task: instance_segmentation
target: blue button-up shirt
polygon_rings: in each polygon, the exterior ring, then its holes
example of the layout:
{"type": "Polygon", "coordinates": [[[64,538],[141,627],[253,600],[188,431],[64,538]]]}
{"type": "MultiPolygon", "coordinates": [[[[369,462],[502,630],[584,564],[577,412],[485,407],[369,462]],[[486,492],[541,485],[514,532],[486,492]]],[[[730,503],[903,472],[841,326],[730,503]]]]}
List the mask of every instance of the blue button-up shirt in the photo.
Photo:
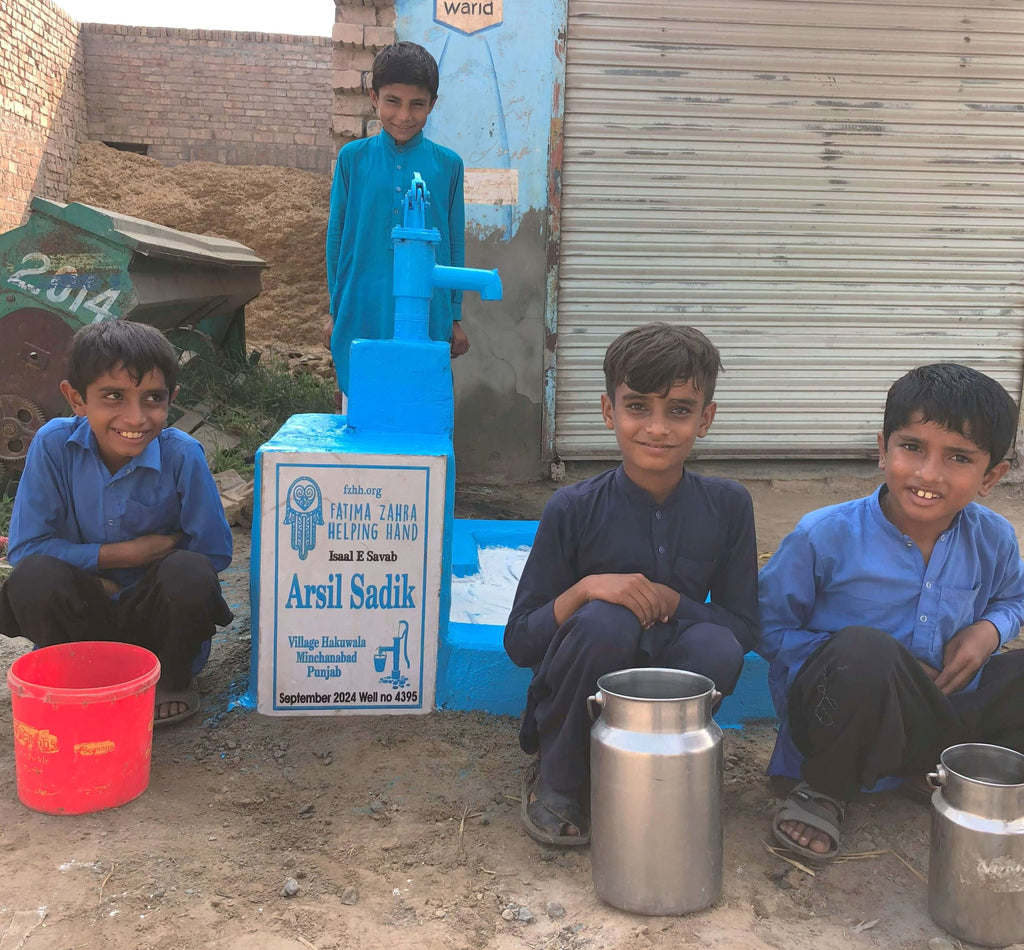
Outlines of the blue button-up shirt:
{"type": "Polygon", "coordinates": [[[585,576],[607,573],[638,573],[681,594],[673,620],[716,623],[729,629],[745,650],[753,647],[757,629],[756,543],[751,499],[745,488],[733,481],[685,472],[679,484],[661,504],[629,479],[620,467],[558,490],[547,502],[520,582],[504,636],[506,650],[517,666],[538,667],[557,630],[553,601],[585,576]]]}
{"type": "MultiPolygon", "coordinates": [[[[944,645],[962,628],[983,619],[993,622],[1002,644],[1017,636],[1024,621],[1024,568],[1013,528],[1005,518],[975,502],[966,506],[937,540],[927,565],[918,546],[886,518],[879,503],[884,484],[871,496],[814,511],[800,520],[759,574],[762,631],[757,651],[770,662],[769,683],[781,726],[768,773],[798,776],[802,758],[791,741],[786,714],[789,689],[803,662],[836,631],[850,625],[870,626],[888,632],[916,657],[936,669],[942,669],[944,645]]],[[[978,676],[965,689],[976,689],[978,676]]]]}
{"type": "Polygon", "coordinates": [[[17,490],[9,537],[9,559],[13,565],[30,554],[46,554],[110,579],[123,588],[138,581],[146,567],[97,570],[100,545],[130,540],[143,535],[184,533],[178,547],[207,555],[217,572],[229,566],[232,554],[232,535],[201,445],[189,435],[168,427],[137,456],[112,475],[99,455],[97,444],[86,417],[57,418],[46,423],[33,437],[17,490]]]}

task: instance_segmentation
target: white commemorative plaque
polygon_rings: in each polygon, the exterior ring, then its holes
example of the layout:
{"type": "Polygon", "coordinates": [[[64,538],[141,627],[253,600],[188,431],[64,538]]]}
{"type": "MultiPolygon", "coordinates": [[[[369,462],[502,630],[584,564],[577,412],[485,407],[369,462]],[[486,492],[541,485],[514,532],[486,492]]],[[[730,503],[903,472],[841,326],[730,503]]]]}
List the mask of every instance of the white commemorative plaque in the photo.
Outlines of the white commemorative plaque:
{"type": "Polygon", "coordinates": [[[273,715],[426,713],[433,709],[437,651],[446,465],[445,456],[367,456],[265,451],[261,458],[258,711],[273,715]]]}

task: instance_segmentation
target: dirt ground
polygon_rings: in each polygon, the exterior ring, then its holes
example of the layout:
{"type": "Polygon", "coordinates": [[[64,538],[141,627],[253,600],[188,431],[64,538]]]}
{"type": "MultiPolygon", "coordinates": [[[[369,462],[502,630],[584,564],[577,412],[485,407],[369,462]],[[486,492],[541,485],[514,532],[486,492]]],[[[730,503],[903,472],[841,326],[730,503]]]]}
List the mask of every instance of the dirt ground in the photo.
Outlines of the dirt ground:
{"type": "MultiPolygon", "coordinates": [[[[78,817],[51,817],[28,810],[16,798],[10,697],[4,682],[0,696],[0,950],[70,950],[76,948],[187,950],[400,950],[527,950],[690,948],[841,950],[868,947],[931,950],[957,947],[929,919],[926,908],[929,809],[891,793],[853,804],[844,831],[844,851],[868,854],[808,875],[767,851],[769,821],[777,803],[763,775],[773,739],[771,723],[726,733],[724,894],[711,910],[679,918],[645,918],[608,908],[593,893],[587,851],[547,851],[522,834],[518,823],[519,781],[525,759],[516,746],[516,720],[479,714],[442,712],[410,717],[270,718],[234,705],[249,672],[248,532],[236,530],[236,561],[223,578],[238,618],[216,641],[210,664],[200,679],[205,706],[202,716],[154,735],[152,781],[143,796],[121,808],[78,817]]],[[[761,550],[766,555],[806,510],[863,494],[874,484],[862,467],[830,466],[811,478],[744,478],[754,497],[761,550]]],[[[553,485],[460,486],[457,503],[459,517],[536,518],[553,485]]],[[[998,488],[990,503],[1024,533],[1024,497],[1018,484],[998,488]]],[[[2,668],[28,647],[26,641],[4,641],[0,646],[2,668]]]]}

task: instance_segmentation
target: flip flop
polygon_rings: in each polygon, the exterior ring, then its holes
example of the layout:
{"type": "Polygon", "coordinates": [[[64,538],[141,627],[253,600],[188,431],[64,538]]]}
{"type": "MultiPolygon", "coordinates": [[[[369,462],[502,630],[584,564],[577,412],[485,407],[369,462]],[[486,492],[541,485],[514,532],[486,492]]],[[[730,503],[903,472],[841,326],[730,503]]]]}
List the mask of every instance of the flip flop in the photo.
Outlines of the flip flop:
{"type": "Polygon", "coordinates": [[[590,844],[589,825],[578,800],[570,796],[547,789],[543,786],[539,771],[539,759],[534,759],[524,771],[521,798],[521,822],[526,833],[538,843],[568,847],[584,847],[590,844]],[[576,828],[576,834],[565,833],[567,828],[576,828]]]}
{"type": "Polygon", "coordinates": [[[805,782],[800,782],[793,788],[774,818],[772,829],[775,839],[787,848],[809,861],[820,863],[830,863],[839,853],[839,826],[845,816],[845,803],[813,789],[805,782]],[[789,821],[800,822],[830,837],[832,845],[828,851],[819,853],[796,842],[780,828],[781,823],[789,821]]]}
{"type": "Polygon", "coordinates": [[[198,688],[194,678],[185,689],[174,690],[157,685],[154,707],[154,715],[156,707],[161,704],[175,702],[185,704],[187,708],[183,711],[167,717],[159,718],[154,717],[154,727],[161,727],[179,723],[189,718],[199,711],[201,703],[198,688]]]}

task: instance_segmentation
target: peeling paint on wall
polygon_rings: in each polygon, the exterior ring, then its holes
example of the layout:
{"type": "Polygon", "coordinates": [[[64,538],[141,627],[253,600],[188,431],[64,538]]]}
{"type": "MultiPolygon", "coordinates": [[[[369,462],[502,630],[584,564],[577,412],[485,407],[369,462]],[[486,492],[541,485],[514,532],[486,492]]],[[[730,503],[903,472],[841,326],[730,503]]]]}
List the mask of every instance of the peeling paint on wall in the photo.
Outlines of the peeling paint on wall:
{"type": "Polygon", "coordinates": [[[518,204],[518,168],[509,169],[466,168],[464,187],[466,205],[478,204],[513,205],[518,204]]]}

